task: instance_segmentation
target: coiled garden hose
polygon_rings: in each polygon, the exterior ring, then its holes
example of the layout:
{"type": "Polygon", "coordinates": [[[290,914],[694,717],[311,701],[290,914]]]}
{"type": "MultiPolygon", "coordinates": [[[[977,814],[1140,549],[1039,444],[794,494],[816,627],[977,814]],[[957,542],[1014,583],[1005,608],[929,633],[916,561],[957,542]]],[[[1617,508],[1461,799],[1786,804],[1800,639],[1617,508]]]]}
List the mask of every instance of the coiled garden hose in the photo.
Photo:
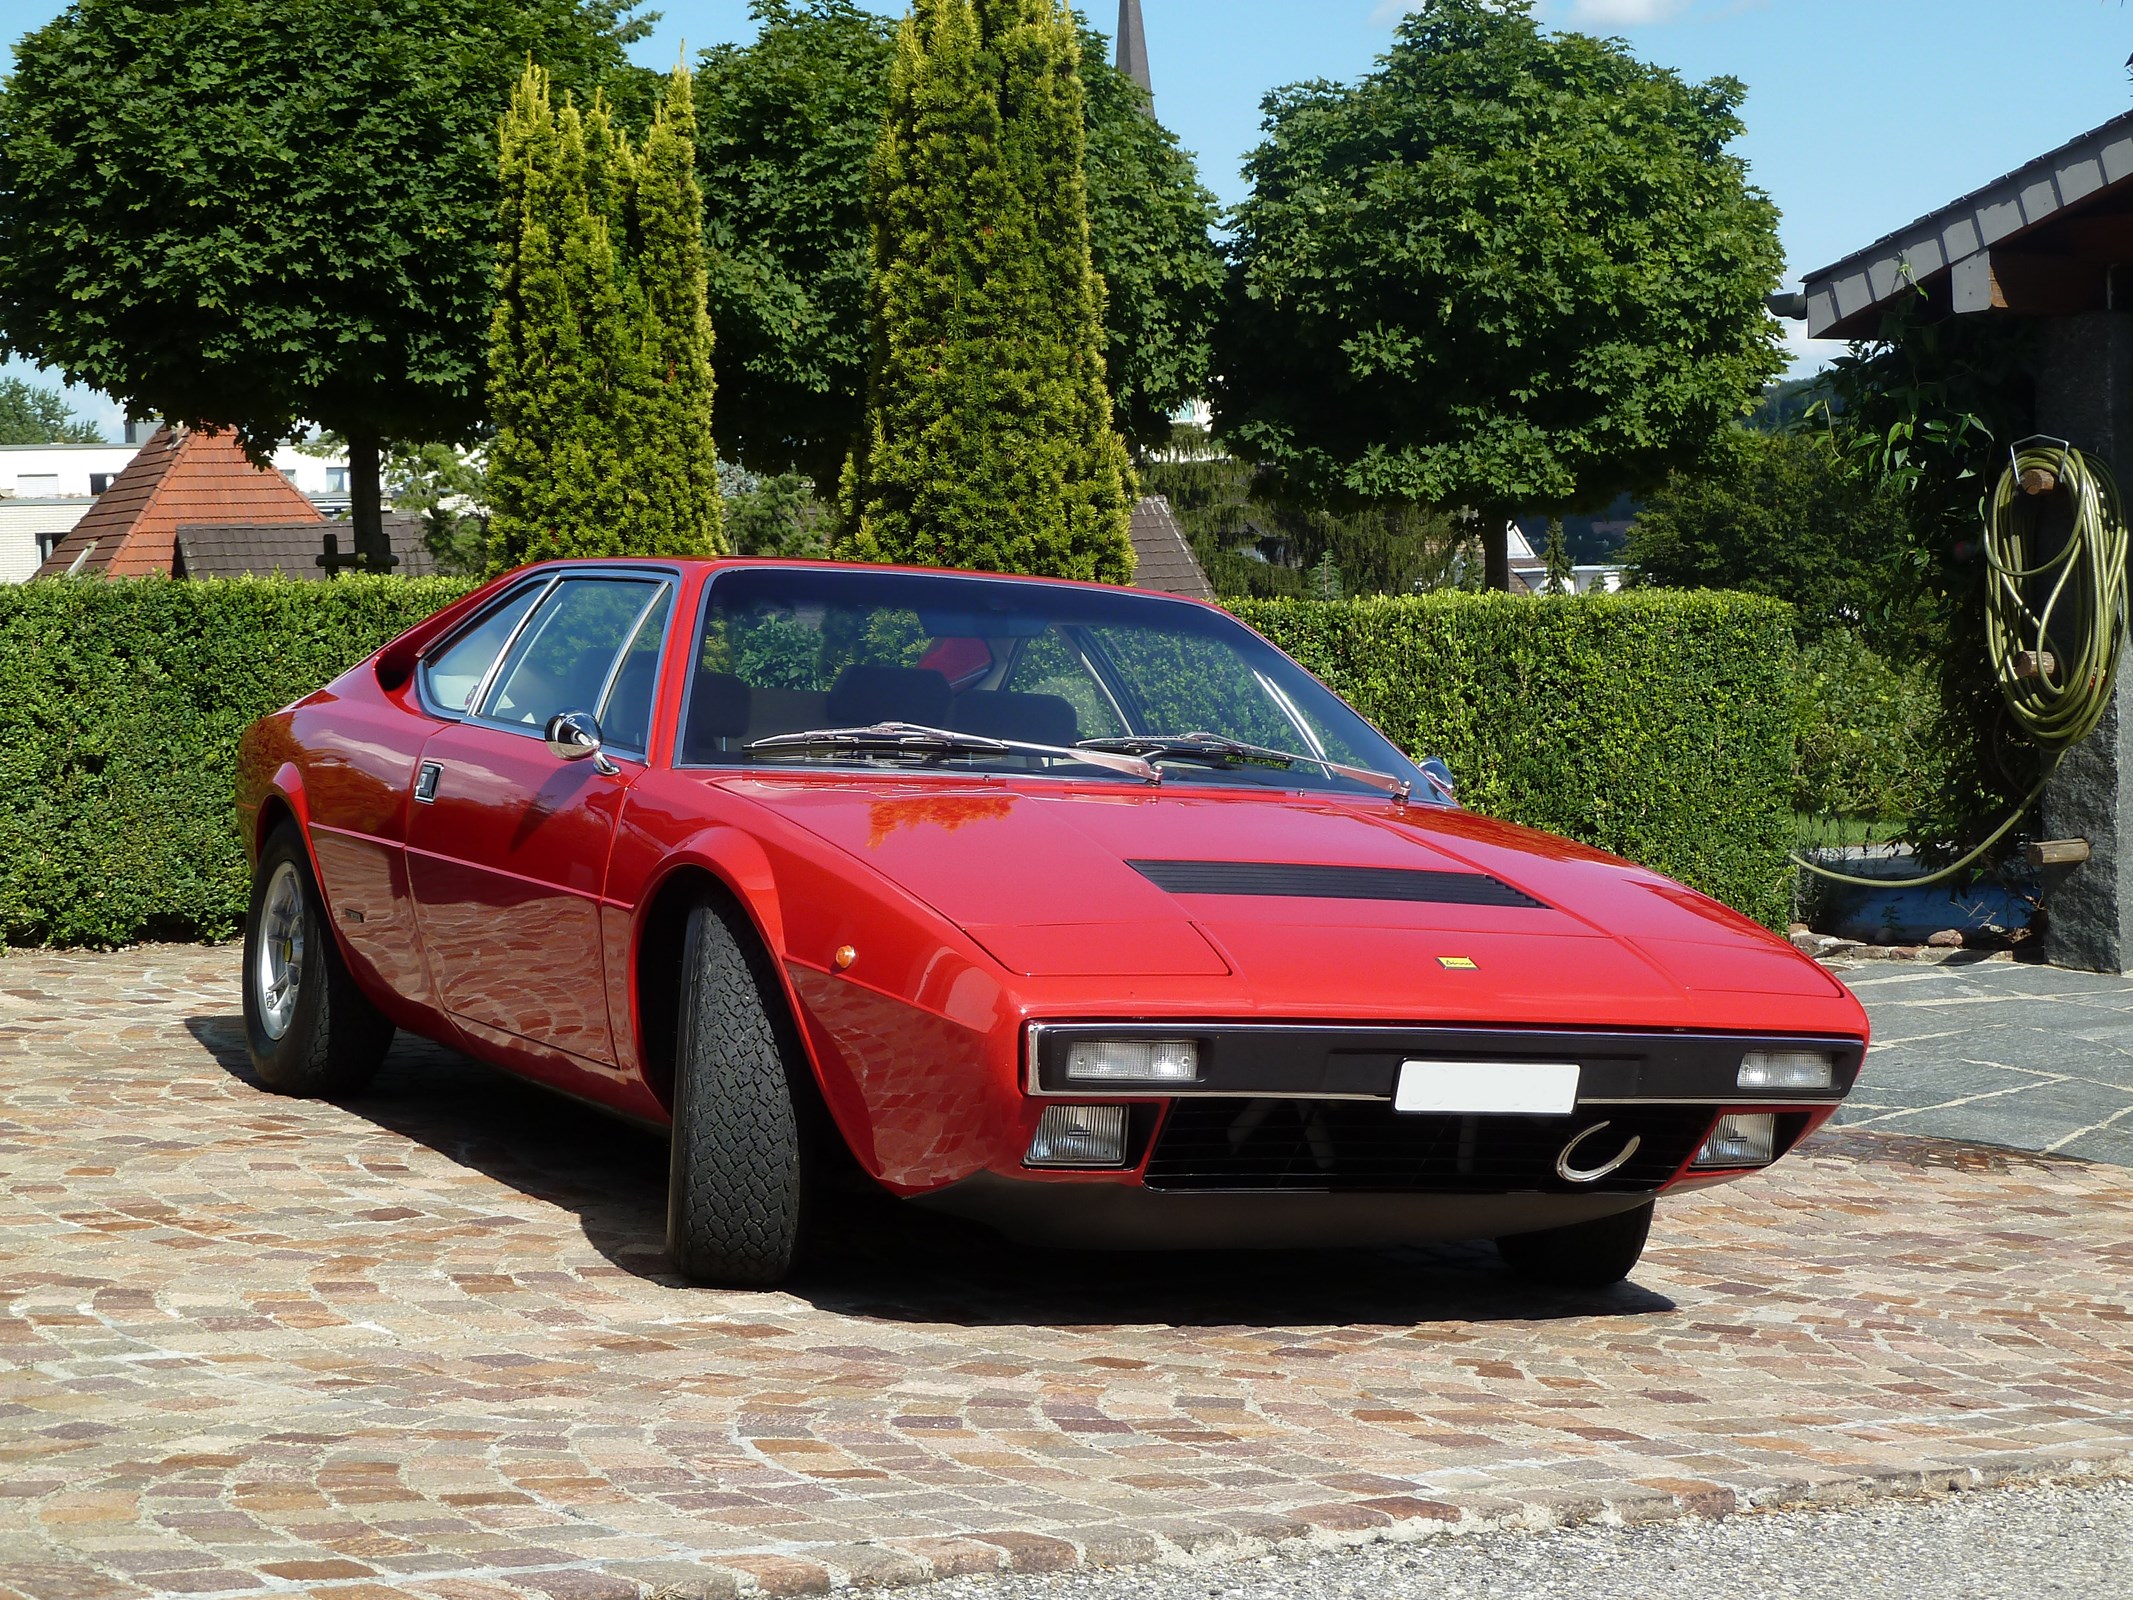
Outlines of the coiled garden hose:
{"type": "Polygon", "coordinates": [[[2000,842],[2036,803],[2068,752],[2095,730],[2108,708],[2127,627],[2128,536],[2118,490],[2108,470],[2062,441],[2031,439],[2017,445],[1986,509],[1983,551],[1987,567],[1986,644],[1993,673],[2016,729],[2051,759],[2043,775],[2005,821],[1962,858],[1931,874],[1902,880],[1842,874],[1795,855],[1793,861],[1818,877],[1877,889],[1934,884],[1963,872],[2000,842]],[[2072,498],[2072,525],[2065,524],[2063,495],[2072,498]]]}

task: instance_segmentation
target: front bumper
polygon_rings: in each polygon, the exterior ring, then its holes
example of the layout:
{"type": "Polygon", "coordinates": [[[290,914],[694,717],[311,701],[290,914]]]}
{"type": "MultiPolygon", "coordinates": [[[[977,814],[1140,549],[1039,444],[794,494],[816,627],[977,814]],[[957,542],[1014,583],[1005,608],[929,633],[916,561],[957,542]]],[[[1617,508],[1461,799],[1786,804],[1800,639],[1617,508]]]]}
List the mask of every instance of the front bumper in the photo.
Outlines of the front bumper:
{"type": "Polygon", "coordinates": [[[1866,1046],[1858,1037],[1307,1026],[1288,1024],[1042,1024],[1030,1028],[1023,1071],[1033,1108],[1061,1100],[1129,1105],[1131,1138],[1125,1165],[1108,1171],[984,1173],[927,1196],[927,1202],[1034,1240],[1118,1247],[1387,1244],[1511,1234],[1572,1223],[1631,1208],[1678,1184],[1722,1181],[1755,1170],[1690,1167],[1722,1113],[1766,1110],[1776,1118],[1775,1160],[1829,1116],[1855,1083],[1866,1046]],[[1562,1116],[1400,1113],[1392,1102],[1402,1062],[1577,1063],[1575,1108],[1562,1116]],[[1139,1092],[1067,1081],[1066,1049],[1077,1038],[1135,1035],[1196,1041],[1201,1066],[1196,1082],[1139,1092]],[[1809,1091],[1745,1092],[1737,1085],[1742,1054],[1754,1049],[1827,1051],[1835,1060],[1832,1086],[1809,1091]]]}

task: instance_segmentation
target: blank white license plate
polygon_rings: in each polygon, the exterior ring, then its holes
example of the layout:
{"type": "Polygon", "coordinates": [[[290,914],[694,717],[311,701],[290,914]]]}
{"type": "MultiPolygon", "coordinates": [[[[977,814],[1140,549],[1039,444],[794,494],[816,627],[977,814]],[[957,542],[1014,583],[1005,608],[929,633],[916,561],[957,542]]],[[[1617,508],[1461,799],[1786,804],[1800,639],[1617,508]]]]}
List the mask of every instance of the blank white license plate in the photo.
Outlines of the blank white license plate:
{"type": "Polygon", "coordinates": [[[1520,1115],[1568,1115],[1575,1109],[1581,1068],[1575,1063],[1503,1063],[1409,1060],[1401,1064],[1393,1103],[1397,1112],[1520,1115]]]}

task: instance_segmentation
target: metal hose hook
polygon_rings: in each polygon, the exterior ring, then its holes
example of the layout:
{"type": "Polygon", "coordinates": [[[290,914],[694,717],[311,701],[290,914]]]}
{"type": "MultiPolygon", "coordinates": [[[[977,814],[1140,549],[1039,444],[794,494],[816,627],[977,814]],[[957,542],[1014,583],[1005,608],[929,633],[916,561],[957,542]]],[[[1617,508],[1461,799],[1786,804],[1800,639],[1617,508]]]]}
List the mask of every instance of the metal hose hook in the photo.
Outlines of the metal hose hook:
{"type": "Polygon", "coordinates": [[[1934,873],[1905,879],[1869,878],[1836,872],[1793,854],[1795,864],[1823,879],[1875,888],[1926,885],[1957,876],[1989,852],[2028,814],[2069,751],[2095,730],[2109,706],[2127,629],[2128,536],[2118,489],[2109,471],[2063,441],[2036,437],[2017,444],[1987,506],[1983,548],[1987,574],[1986,643],[1993,674],[2018,731],[2051,759],[2044,774],[2007,819],[1966,855],[1934,873]],[[2072,520],[2062,544],[2053,549],[2045,515],[2058,493],[2072,498],[2072,520]]]}

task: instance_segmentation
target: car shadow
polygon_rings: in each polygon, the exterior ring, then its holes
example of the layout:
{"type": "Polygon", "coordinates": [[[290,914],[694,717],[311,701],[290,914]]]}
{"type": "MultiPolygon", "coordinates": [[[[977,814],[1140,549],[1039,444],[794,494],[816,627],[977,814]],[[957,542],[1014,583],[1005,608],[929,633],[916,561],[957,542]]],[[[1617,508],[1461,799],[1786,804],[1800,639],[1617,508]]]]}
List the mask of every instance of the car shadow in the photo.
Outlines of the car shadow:
{"type": "MultiPolygon", "coordinates": [[[[1631,1282],[1598,1291],[1550,1290],[1516,1279],[1486,1243],[1383,1250],[1086,1252],[1021,1246],[975,1223],[934,1213],[875,1192],[836,1195],[824,1240],[782,1291],[826,1311],[868,1320],[966,1326],[1304,1326],[1526,1321],[1665,1314],[1675,1302],[1631,1282]]],[[[576,1217],[586,1239],[609,1263],[649,1281],[680,1287],[664,1253],[666,1147],[662,1139],[443,1047],[402,1034],[371,1088],[342,1109],[576,1217]]],[[[186,1028],[225,1072],[265,1093],[250,1069],[240,1016],[188,1017],[186,1028]]]]}

